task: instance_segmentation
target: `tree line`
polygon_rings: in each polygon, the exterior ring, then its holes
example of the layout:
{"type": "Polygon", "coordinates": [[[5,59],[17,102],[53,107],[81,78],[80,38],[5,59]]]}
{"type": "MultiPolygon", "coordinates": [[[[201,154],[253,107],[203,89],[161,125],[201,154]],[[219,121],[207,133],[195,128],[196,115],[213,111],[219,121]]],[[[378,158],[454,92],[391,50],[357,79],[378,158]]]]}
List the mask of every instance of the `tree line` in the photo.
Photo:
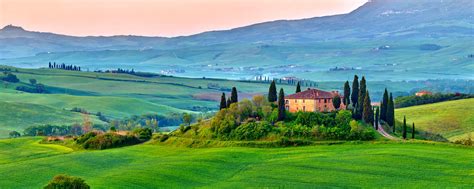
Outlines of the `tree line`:
{"type": "Polygon", "coordinates": [[[464,99],[473,98],[474,96],[474,95],[470,94],[454,93],[443,94],[439,93],[434,93],[436,94],[429,95],[417,96],[415,95],[411,96],[397,97],[395,100],[395,108],[400,108],[419,105],[434,103],[446,101],[464,99]]]}
{"type": "Polygon", "coordinates": [[[61,64],[56,64],[56,62],[51,63],[50,61],[48,67],[50,69],[58,69],[74,71],[81,71],[81,67],[80,66],[72,65],[67,65],[63,63],[61,64]]]}

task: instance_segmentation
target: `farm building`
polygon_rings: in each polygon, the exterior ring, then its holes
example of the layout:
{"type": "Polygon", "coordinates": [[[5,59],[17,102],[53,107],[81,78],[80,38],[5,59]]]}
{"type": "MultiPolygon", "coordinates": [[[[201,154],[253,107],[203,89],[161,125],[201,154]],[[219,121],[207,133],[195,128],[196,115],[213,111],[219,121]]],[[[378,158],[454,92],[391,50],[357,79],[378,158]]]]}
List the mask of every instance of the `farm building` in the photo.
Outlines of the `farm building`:
{"type": "Polygon", "coordinates": [[[326,112],[335,110],[333,103],[333,97],[339,95],[341,98],[341,104],[340,109],[346,107],[342,102],[343,97],[336,91],[329,92],[317,89],[308,89],[308,90],[293,94],[285,97],[285,106],[288,111],[293,112],[303,111],[306,112],[326,112]]]}

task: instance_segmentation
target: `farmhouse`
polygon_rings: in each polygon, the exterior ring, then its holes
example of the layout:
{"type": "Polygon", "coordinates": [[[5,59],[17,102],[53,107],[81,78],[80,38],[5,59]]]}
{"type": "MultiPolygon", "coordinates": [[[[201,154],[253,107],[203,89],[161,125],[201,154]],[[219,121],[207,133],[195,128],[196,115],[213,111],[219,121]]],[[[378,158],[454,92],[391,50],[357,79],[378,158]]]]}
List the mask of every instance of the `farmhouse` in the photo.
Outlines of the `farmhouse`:
{"type": "MultiPolygon", "coordinates": [[[[333,103],[333,97],[334,97],[340,94],[336,91],[329,92],[316,89],[308,89],[308,90],[293,94],[285,97],[285,108],[289,111],[294,113],[299,111],[310,112],[315,112],[317,111],[322,112],[326,112],[335,110],[333,103]]],[[[342,102],[343,97],[341,96],[341,103],[340,108],[346,108],[342,102]]]]}
{"type": "Polygon", "coordinates": [[[432,95],[432,92],[431,92],[424,90],[422,91],[420,91],[415,94],[417,96],[432,95]]]}

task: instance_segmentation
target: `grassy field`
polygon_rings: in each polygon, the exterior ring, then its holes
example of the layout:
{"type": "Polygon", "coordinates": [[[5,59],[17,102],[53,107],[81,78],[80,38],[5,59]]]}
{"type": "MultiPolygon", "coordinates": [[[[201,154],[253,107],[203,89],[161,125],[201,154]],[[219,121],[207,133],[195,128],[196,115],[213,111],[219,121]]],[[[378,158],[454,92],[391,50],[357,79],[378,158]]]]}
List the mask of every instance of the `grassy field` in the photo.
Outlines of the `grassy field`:
{"type": "MultiPolygon", "coordinates": [[[[217,109],[221,93],[235,86],[239,89],[240,98],[249,97],[256,94],[267,94],[269,83],[261,83],[214,79],[166,77],[158,77],[148,78],[125,74],[84,72],[44,69],[28,69],[12,68],[22,83],[4,85],[0,87],[0,111],[9,113],[0,115],[0,138],[7,137],[7,133],[12,130],[22,131],[28,126],[45,124],[70,125],[81,120],[81,115],[69,111],[75,107],[82,108],[93,113],[100,112],[108,118],[119,119],[135,115],[154,114],[166,115],[171,113],[192,112],[197,112],[217,109]],[[35,79],[46,86],[50,94],[36,94],[26,93],[14,90],[17,85],[25,85],[29,84],[29,79],[35,79]]],[[[421,83],[386,82],[369,82],[367,86],[371,89],[374,100],[380,96],[383,89],[387,87],[395,93],[405,93],[414,88],[418,87],[421,83]]],[[[342,82],[319,82],[317,87],[326,90],[342,90],[342,82]]],[[[277,85],[285,89],[286,94],[294,92],[296,86],[286,85],[277,85]]]]}
{"type": "Polygon", "coordinates": [[[464,100],[458,100],[410,107],[397,109],[395,114],[398,121],[403,121],[403,116],[406,116],[407,124],[411,125],[414,121],[417,129],[439,134],[451,141],[467,137],[468,133],[471,133],[474,137],[474,99],[466,99],[464,100]]]}
{"type": "Polygon", "coordinates": [[[17,139],[0,139],[0,182],[3,188],[39,188],[48,182],[54,175],[62,173],[81,177],[94,188],[164,188],[189,187],[222,188],[262,187],[279,188],[340,187],[401,188],[421,188],[472,187],[474,183],[472,178],[474,167],[472,160],[474,153],[472,148],[435,143],[431,144],[413,143],[374,143],[327,145],[281,148],[255,148],[237,147],[215,148],[186,148],[146,144],[129,147],[99,151],[74,151],[63,146],[38,144],[40,138],[21,138],[17,139]]]}

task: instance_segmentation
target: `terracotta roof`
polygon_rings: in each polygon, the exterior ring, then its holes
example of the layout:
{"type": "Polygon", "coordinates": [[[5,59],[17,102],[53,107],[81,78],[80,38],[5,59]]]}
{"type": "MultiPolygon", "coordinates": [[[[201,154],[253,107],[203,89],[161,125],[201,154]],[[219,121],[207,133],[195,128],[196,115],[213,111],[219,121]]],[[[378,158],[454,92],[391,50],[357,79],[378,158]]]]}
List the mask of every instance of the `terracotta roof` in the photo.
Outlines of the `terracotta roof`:
{"type": "Polygon", "coordinates": [[[316,99],[329,98],[333,98],[338,93],[324,91],[317,89],[308,89],[308,90],[293,94],[286,96],[285,99],[316,99]]]}

